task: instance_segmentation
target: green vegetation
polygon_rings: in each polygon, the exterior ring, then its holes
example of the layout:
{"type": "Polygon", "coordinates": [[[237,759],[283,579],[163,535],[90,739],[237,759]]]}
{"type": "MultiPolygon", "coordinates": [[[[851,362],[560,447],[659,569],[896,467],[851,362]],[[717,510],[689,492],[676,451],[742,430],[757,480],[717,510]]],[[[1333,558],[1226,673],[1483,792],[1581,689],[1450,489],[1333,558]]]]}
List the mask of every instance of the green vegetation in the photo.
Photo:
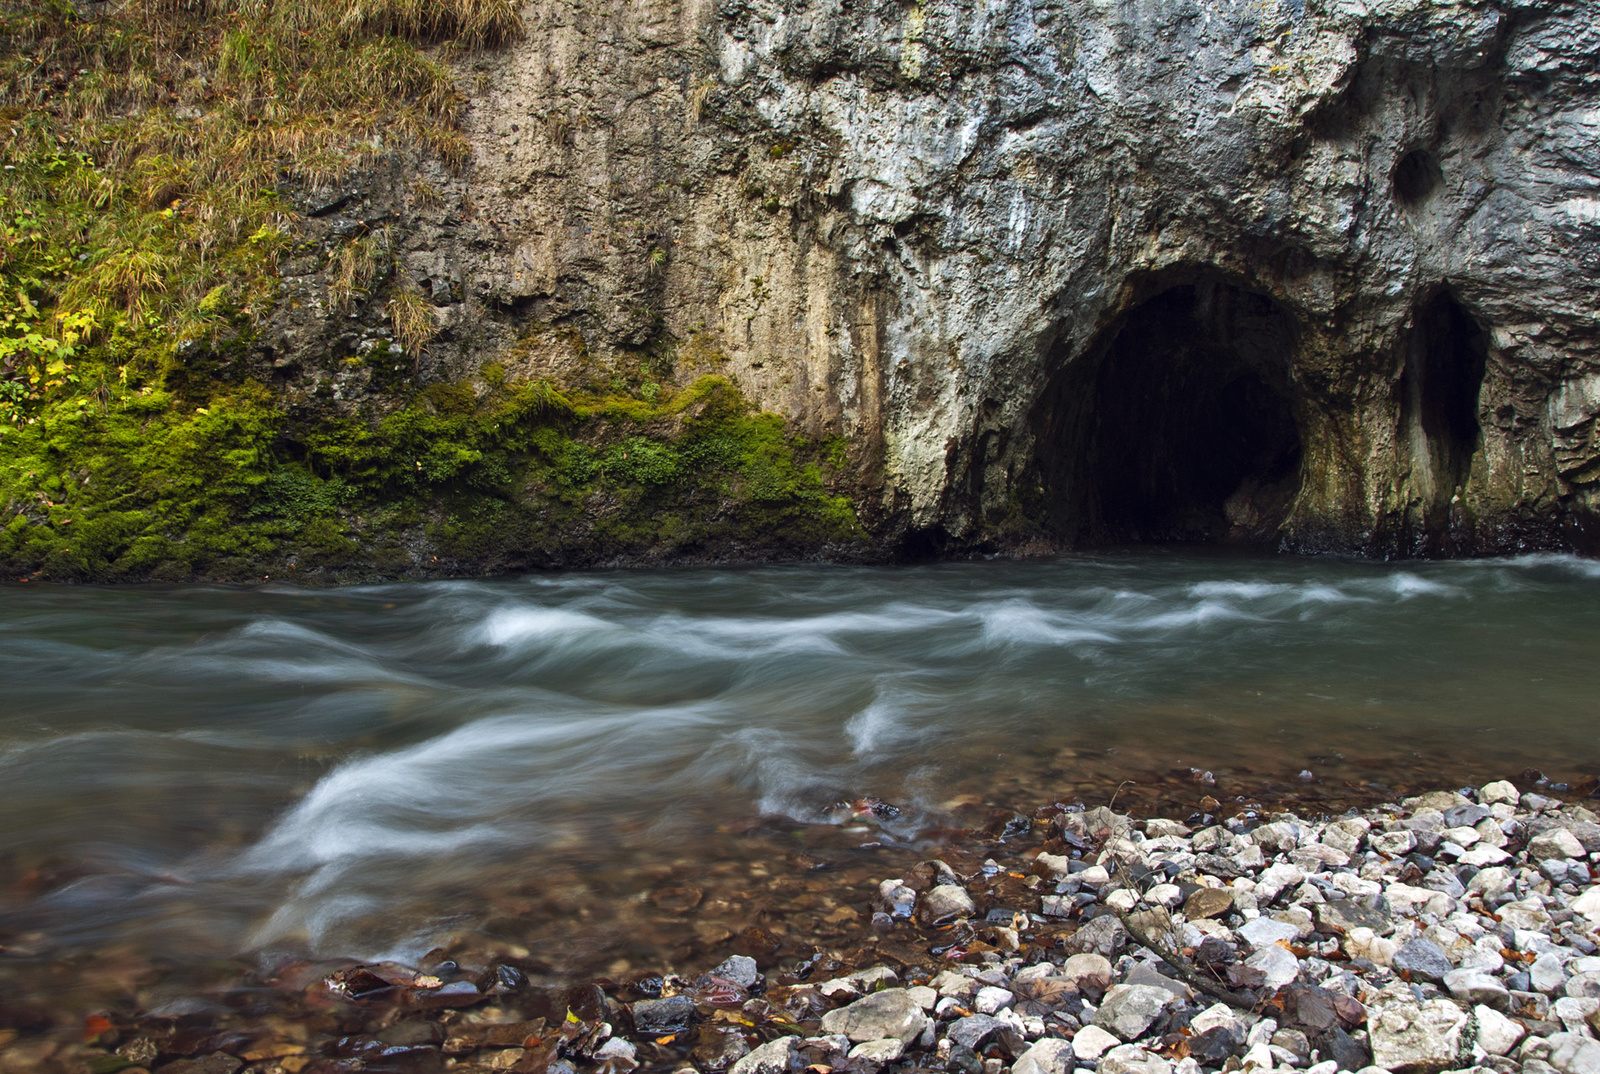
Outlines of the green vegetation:
{"type": "Polygon", "coordinates": [[[624,555],[684,556],[738,546],[753,556],[865,541],[848,499],[827,489],[842,459],[839,445],[787,436],[777,416],[752,414],[725,379],[709,375],[678,391],[661,389],[653,405],[633,396],[570,398],[542,383],[489,386],[481,398],[466,384],[435,385],[383,420],[325,419],[296,429],[261,386],[244,384],[186,410],[171,393],[110,384],[101,398],[82,396],[46,405],[30,423],[0,433],[0,564],[54,578],[114,579],[215,577],[240,579],[321,567],[345,576],[413,570],[593,563],[624,555]]]}
{"type": "MultiPolygon", "coordinates": [[[[7,149],[0,179],[0,567],[6,574],[89,579],[256,577],[325,567],[340,578],[417,569],[486,569],[741,549],[755,556],[865,539],[847,500],[828,491],[843,458],[838,446],[787,436],[777,416],[751,414],[733,385],[714,376],[677,388],[660,353],[641,366],[647,374],[568,391],[513,380],[493,364],[475,382],[420,387],[405,379],[412,362],[386,362],[385,390],[357,418],[328,405],[290,413],[237,362],[278,300],[277,263],[295,245],[298,222],[282,191],[327,188],[394,145],[423,146],[451,166],[466,159],[448,63],[455,52],[498,45],[521,33],[512,0],[125,0],[98,14],[64,0],[0,1],[0,139],[7,149]]],[[[381,298],[399,348],[413,356],[434,331],[428,299],[392,273],[394,237],[380,227],[327,251],[328,304],[338,310],[381,298]]],[[[660,247],[649,252],[652,271],[667,261],[660,247]]]]}

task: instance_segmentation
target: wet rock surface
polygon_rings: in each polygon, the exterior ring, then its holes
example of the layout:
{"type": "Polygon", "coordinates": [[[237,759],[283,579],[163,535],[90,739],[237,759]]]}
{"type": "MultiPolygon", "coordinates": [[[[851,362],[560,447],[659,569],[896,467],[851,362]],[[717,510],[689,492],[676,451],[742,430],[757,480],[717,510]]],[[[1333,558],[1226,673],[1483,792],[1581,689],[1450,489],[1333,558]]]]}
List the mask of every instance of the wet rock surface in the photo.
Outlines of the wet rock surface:
{"type": "MultiPolygon", "coordinates": [[[[1055,805],[966,834],[893,875],[857,885],[853,930],[796,958],[754,926],[741,941],[753,953],[703,959],[699,972],[653,972],[561,985],[558,970],[524,954],[476,964],[468,953],[434,952],[418,966],[285,963],[256,979],[168,997],[160,1007],[113,1004],[64,1030],[49,1012],[14,994],[0,1008],[0,1071],[63,1070],[79,1074],[429,1074],[449,1070],[552,1074],[622,1074],[633,1069],[743,1074],[948,1071],[966,1074],[1187,1074],[1273,1070],[1580,1074],[1600,1070],[1600,922],[1593,876],[1600,819],[1589,807],[1496,785],[1425,795],[1334,817],[1248,811],[1224,820],[1216,804],[1182,822],[1055,805]],[[1469,844],[1490,843],[1500,857],[1468,861],[1469,844]]],[[[703,896],[683,902],[682,928],[693,931],[703,896]]]]}

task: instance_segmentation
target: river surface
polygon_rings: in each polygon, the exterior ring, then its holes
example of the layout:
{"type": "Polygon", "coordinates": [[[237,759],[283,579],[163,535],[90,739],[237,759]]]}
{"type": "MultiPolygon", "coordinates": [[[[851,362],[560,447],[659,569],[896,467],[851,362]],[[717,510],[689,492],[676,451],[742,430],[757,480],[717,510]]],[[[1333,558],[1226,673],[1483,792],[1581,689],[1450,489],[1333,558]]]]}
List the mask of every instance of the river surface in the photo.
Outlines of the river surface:
{"type": "Polygon", "coordinates": [[[0,955],[39,965],[94,949],[188,965],[219,957],[392,958],[417,964],[431,947],[477,942],[548,957],[552,973],[656,965],[726,941],[750,923],[820,932],[860,911],[845,894],[801,882],[756,893],[759,877],[843,869],[870,884],[877,855],[927,845],[942,828],[1055,801],[1192,811],[1207,793],[1236,808],[1281,797],[1339,808],[1401,789],[1516,776],[1528,767],[1576,781],[1599,763],[1600,563],[1561,557],[1402,565],[1144,552],[1042,561],[969,563],[891,569],[809,566],[584,573],[320,590],[289,587],[0,588],[0,955]],[[859,817],[843,804],[869,795],[900,808],[895,817],[859,817]]]}

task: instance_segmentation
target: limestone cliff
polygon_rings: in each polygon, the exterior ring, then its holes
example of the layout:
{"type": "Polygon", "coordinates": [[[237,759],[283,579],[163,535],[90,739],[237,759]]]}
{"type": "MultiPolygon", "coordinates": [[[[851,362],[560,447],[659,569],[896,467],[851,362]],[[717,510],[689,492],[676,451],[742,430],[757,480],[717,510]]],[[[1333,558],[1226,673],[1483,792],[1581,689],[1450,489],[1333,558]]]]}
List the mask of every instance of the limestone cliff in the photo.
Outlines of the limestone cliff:
{"type": "MultiPolygon", "coordinates": [[[[574,3],[540,0],[524,7],[525,40],[475,62],[467,127],[472,163],[458,175],[438,166],[373,175],[323,219],[392,220],[404,235],[403,269],[431,294],[440,331],[422,362],[425,375],[454,378],[513,352],[515,373],[561,379],[578,360],[576,327],[591,363],[665,337],[717,358],[750,396],[806,429],[847,437],[872,526],[924,549],[1102,539],[1256,537],[1294,548],[1464,552],[1587,543],[1600,479],[1600,302],[1600,9],[1591,3],[1455,3],[1438,0],[985,0],[919,4],[870,0],[574,3]]],[[[309,301],[278,324],[277,351],[304,363],[350,334],[314,300],[322,281],[299,277],[309,301]]]]}
{"type": "Polygon", "coordinates": [[[293,408],[335,404],[357,413],[381,395],[379,363],[352,363],[391,336],[379,303],[331,304],[329,248],[380,228],[397,252],[397,285],[428,297],[431,341],[394,365],[423,383],[470,382],[491,366],[495,376],[567,386],[655,353],[663,382],[719,373],[796,432],[843,438],[859,517],[882,553],[1054,548],[1099,541],[1244,540],[1290,549],[1443,554],[1594,545],[1600,493],[1600,67],[1600,6],[1588,1],[1290,0],[600,0],[529,0],[521,39],[455,63],[469,157],[453,168],[393,137],[374,164],[326,189],[296,188],[305,241],[282,260],[282,298],[258,337],[253,366],[293,408]]]}

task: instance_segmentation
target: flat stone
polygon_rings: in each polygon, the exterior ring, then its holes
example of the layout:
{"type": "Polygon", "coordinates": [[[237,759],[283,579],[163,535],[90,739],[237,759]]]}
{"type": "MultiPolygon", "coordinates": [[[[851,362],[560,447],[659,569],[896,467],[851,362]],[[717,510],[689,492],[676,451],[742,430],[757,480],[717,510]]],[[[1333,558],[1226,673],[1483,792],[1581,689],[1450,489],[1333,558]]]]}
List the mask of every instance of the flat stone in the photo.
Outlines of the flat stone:
{"type": "Polygon", "coordinates": [[[1553,954],[1542,954],[1529,966],[1528,973],[1532,988],[1542,993],[1553,994],[1559,991],[1565,983],[1568,975],[1561,959],[1553,954]]]}
{"type": "Polygon", "coordinates": [[[728,1074],[786,1074],[791,1057],[795,1049],[797,1038],[790,1036],[783,1036],[754,1049],[734,1063],[728,1074]]]}
{"type": "Polygon", "coordinates": [[[1455,968],[1450,960],[1438,946],[1426,938],[1418,937],[1409,941],[1398,949],[1392,959],[1392,968],[1396,971],[1408,972],[1412,978],[1438,983],[1455,968]]]}
{"type": "Polygon", "coordinates": [[[761,973],[754,959],[746,956],[734,955],[725,960],[710,971],[711,975],[730,981],[747,990],[751,989],[761,978],[761,973]]]}
{"type": "Polygon", "coordinates": [[[1070,872],[1072,859],[1064,855],[1054,855],[1042,852],[1034,860],[1036,866],[1055,876],[1067,876],[1070,872]]]}
{"type": "Polygon", "coordinates": [[[1151,963],[1136,963],[1127,973],[1120,983],[1132,985],[1136,984],[1157,987],[1169,992],[1177,999],[1188,1000],[1194,995],[1193,990],[1182,982],[1164,975],[1151,963]]]}
{"type": "Polygon", "coordinates": [[[1443,822],[1446,828],[1467,827],[1472,827],[1491,817],[1491,812],[1485,805],[1475,804],[1469,804],[1454,807],[1443,811],[1443,822]]]}
{"type": "Polygon", "coordinates": [[[1451,791],[1433,791],[1405,800],[1402,804],[1411,809],[1414,815],[1434,811],[1443,811],[1457,806],[1470,804],[1469,800],[1459,793],[1451,791]]]}
{"type": "Polygon", "coordinates": [[[1058,973],[1060,977],[1069,981],[1080,991],[1091,988],[1102,991],[1110,986],[1113,978],[1113,969],[1109,959],[1102,955],[1093,953],[1082,953],[1069,956],[1062,965],[1058,973]]]}
{"type": "Polygon", "coordinates": [[[1368,841],[1374,850],[1391,858],[1403,856],[1413,850],[1417,844],[1416,836],[1411,831],[1403,830],[1369,834],[1368,841]]]}
{"type": "Polygon", "coordinates": [[[975,1051],[979,1048],[982,1042],[1005,1024],[991,1015],[973,1014],[959,1019],[950,1025],[947,1034],[951,1040],[975,1051]]]}
{"type": "Polygon", "coordinates": [[[928,1016],[905,988],[892,988],[877,992],[824,1015],[821,1021],[822,1032],[826,1034],[842,1034],[857,1043],[891,1038],[909,1042],[920,1034],[930,1023],[928,1016]]]}
{"type": "Polygon", "coordinates": [[[1172,1074],[1172,1064],[1167,1060],[1134,1044],[1125,1044],[1104,1053],[1098,1065],[1099,1074],[1172,1074]]]}
{"type": "Polygon", "coordinates": [[[1115,955],[1127,944],[1126,930],[1114,916],[1102,915],[1091,920],[1062,942],[1062,950],[1069,953],[1093,953],[1109,958],[1115,955]]]}
{"type": "Polygon", "coordinates": [[[1492,805],[1498,803],[1504,803],[1514,806],[1518,804],[1520,795],[1515,786],[1508,781],[1501,780],[1485,784],[1479,791],[1479,800],[1486,805],[1492,805]]]}
{"type": "Polygon", "coordinates": [[[1262,948],[1251,955],[1244,961],[1247,966],[1261,971],[1264,975],[1264,987],[1269,991],[1274,991],[1294,981],[1299,976],[1300,964],[1295,955],[1283,947],[1274,945],[1262,948]]]}
{"type": "Polygon", "coordinates": [[[1223,1003],[1217,1003],[1198,1014],[1190,1022],[1190,1030],[1197,1034],[1219,1027],[1226,1028],[1237,1035],[1242,1041],[1246,1034],[1246,1026],[1234,1009],[1223,1003]]]}
{"type": "Polygon", "coordinates": [[[1096,1025],[1091,1024],[1080,1029],[1071,1042],[1074,1055],[1080,1060],[1092,1061],[1100,1058],[1107,1051],[1122,1044],[1119,1038],[1096,1025]]]}
{"type": "Polygon", "coordinates": [[[1589,888],[1581,894],[1568,907],[1575,913],[1583,916],[1595,924],[1600,924],[1600,885],[1589,888]]]}
{"type": "Polygon", "coordinates": [[[1015,997],[1011,991],[997,986],[986,986],[979,989],[973,1001],[978,1012],[991,1015],[1012,1005],[1015,997]]]}
{"type": "Polygon", "coordinates": [[[1306,872],[1298,866],[1286,863],[1279,863],[1265,868],[1256,878],[1256,894],[1259,905],[1263,907],[1272,902],[1284,891],[1304,883],[1306,872]]]}
{"type": "Polygon", "coordinates": [[[1392,930],[1392,925],[1386,916],[1371,906],[1353,899],[1328,900],[1314,907],[1314,914],[1318,925],[1326,931],[1343,934],[1355,928],[1366,928],[1378,934],[1386,933],[1392,930]]]}
{"type": "Polygon", "coordinates": [[[1494,977],[1481,971],[1469,969],[1451,970],[1445,975],[1443,983],[1453,997],[1470,1004],[1503,1007],[1509,999],[1509,991],[1504,984],[1494,977]]]}
{"type": "Polygon", "coordinates": [[[1018,1057],[1012,1069],[1012,1074],[1067,1074],[1074,1066],[1075,1046],[1073,1042],[1054,1038],[1046,1038],[1036,1042],[1018,1057]]]}
{"type": "Polygon", "coordinates": [[[1265,917],[1258,917],[1235,931],[1238,936],[1253,947],[1259,949],[1272,946],[1281,941],[1292,941],[1299,938],[1299,929],[1288,923],[1265,917]]]}
{"type": "Polygon", "coordinates": [[[891,1038],[863,1042],[858,1044],[849,1051],[848,1058],[852,1060],[864,1060],[870,1063],[886,1064],[900,1059],[905,1054],[906,1042],[891,1038]]]}
{"type": "Polygon", "coordinates": [[[1220,1066],[1243,1049],[1244,1035],[1227,1026],[1217,1025],[1195,1034],[1188,1039],[1189,1054],[1198,1061],[1209,1066],[1220,1066]]]}
{"type": "Polygon", "coordinates": [[[1569,1031],[1582,1034],[1590,1021],[1600,1009],[1600,999],[1589,997],[1584,998],[1564,996],[1555,1001],[1551,1006],[1551,1012],[1557,1021],[1569,1031]]]}
{"type": "Polygon", "coordinates": [[[612,1037],[593,1053],[593,1058],[600,1060],[617,1059],[632,1063],[637,1063],[637,1048],[633,1043],[622,1037],[612,1037]]]}
{"type": "Polygon", "coordinates": [[[1461,864],[1479,868],[1500,864],[1510,859],[1510,855],[1500,848],[1480,843],[1459,856],[1457,860],[1461,864]]]}
{"type": "Polygon", "coordinates": [[[1563,991],[1567,997],[1600,997],[1600,973],[1592,972],[1581,972],[1571,975],[1563,986],[1563,991]]]}
{"type": "Polygon", "coordinates": [[[1124,1041],[1133,1041],[1142,1036],[1161,1015],[1168,1004],[1174,1000],[1173,994],[1163,989],[1147,985],[1117,985],[1108,991],[1093,1020],[1094,1024],[1114,1034],[1124,1041]]]}
{"type": "Polygon", "coordinates": [[[1549,930],[1552,919],[1536,897],[1504,903],[1496,911],[1502,923],[1514,929],[1522,929],[1544,932],[1549,930]]]}
{"type": "Polygon", "coordinates": [[[1191,921],[1217,917],[1227,913],[1233,909],[1233,891],[1229,888],[1200,888],[1191,894],[1184,904],[1182,913],[1191,921]]]}
{"type": "Polygon", "coordinates": [[[1376,935],[1370,928],[1356,928],[1349,931],[1344,938],[1343,947],[1347,955],[1352,959],[1365,958],[1381,967],[1388,967],[1399,947],[1392,939],[1376,935]]]}

